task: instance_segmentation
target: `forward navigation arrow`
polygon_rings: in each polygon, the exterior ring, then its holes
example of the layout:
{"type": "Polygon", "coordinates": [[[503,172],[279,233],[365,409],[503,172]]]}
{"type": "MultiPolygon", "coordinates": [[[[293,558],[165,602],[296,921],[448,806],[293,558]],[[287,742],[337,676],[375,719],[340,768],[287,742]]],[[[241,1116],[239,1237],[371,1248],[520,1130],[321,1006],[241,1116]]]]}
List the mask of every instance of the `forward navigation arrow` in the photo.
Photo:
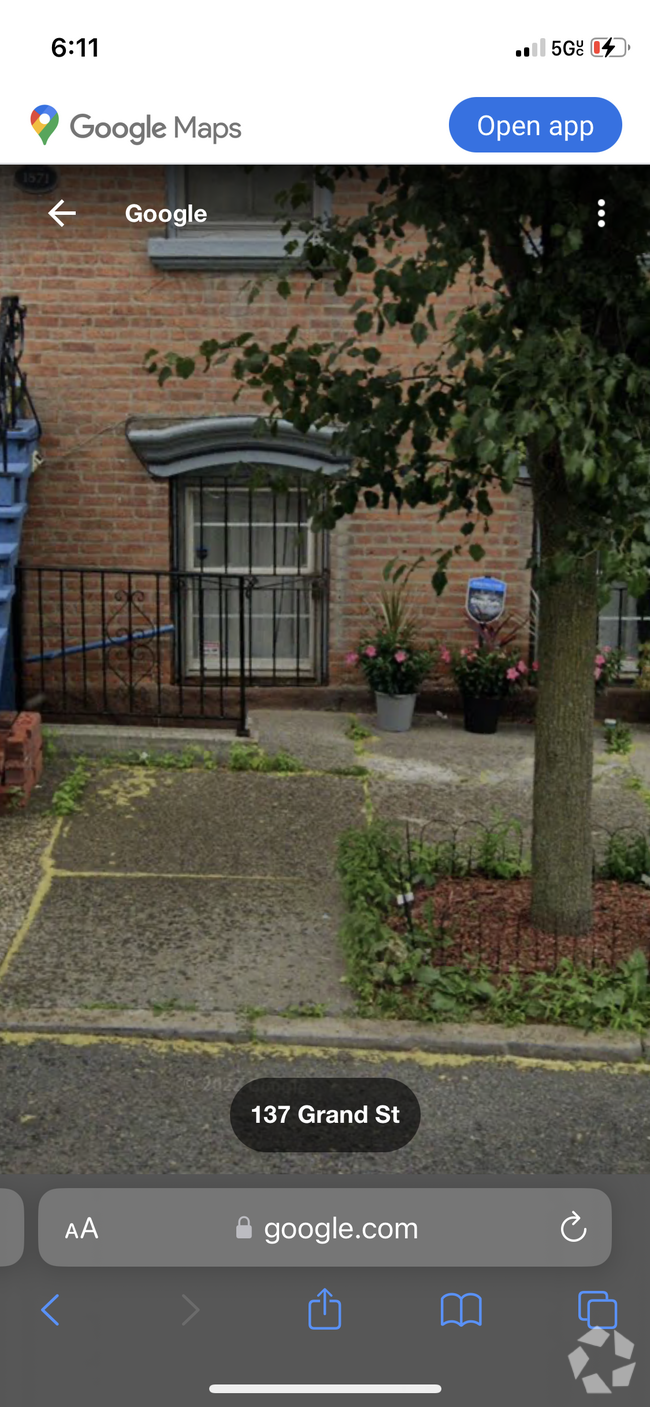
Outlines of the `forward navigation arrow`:
{"type": "Polygon", "coordinates": [[[195,1305],[187,1295],[183,1294],[182,1297],[192,1308],[192,1312],[182,1323],[182,1327],[184,1327],[200,1312],[199,1307],[195,1305]]]}

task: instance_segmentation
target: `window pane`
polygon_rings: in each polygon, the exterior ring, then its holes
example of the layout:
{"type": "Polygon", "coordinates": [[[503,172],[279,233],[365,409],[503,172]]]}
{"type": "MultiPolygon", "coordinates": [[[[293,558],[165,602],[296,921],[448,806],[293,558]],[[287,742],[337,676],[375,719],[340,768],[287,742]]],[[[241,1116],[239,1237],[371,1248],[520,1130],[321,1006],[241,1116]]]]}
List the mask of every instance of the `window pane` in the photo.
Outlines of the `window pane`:
{"type": "Polygon", "coordinates": [[[206,209],[209,220],[229,218],[247,218],[250,214],[250,189],[249,176],[242,167],[217,168],[206,166],[186,168],[186,177],[187,199],[197,208],[206,209]]]}
{"type": "Polygon", "coordinates": [[[189,565],[192,570],[202,565],[207,568],[219,569],[224,567],[225,541],[224,527],[205,524],[201,533],[200,525],[197,521],[194,526],[194,552],[195,560],[189,565]]]}
{"type": "MultiPolygon", "coordinates": [[[[207,211],[208,221],[272,218],[284,210],[275,200],[278,192],[290,189],[299,181],[309,178],[308,168],[297,166],[254,167],[249,169],[241,167],[186,167],[187,201],[207,211]]],[[[311,209],[311,199],[294,213],[298,215],[311,209]]]]}
{"type": "Polygon", "coordinates": [[[204,490],[202,498],[198,490],[193,490],[193,534],[194,560],[191,566],[235,572],[242,570],[275,571],[305,569],[309,555],[309,529],[305,513],[307,496],[295,490],[277,494],[271,489],[245,489],[230,487],[227,491],[204,490]],[[200,522],[201,507],[203,511],[203,529],[200,522]]]}
{"type": "MultiPolygon", "coordinates": [[[[297,183],[305,180],[308,174],[305,169],[298,166],[277,166],[269,168],[257,167],[252,174],[252,213],[256,216],[274,215],[282,211],[295,209],[290,205],[279,205],[276,198],[278,193],[288,191],[297,183]]],[[[309,211],[312,199],[308,199],[296,209],[296,213],[309,211]]]]}
{"type": "Polygon", "coordinates": [[[600,644],[613,648],[622,648],[627,658],[633,658],[637,654],[639,635],[639,618],[643,603],[630,596],[624,586],[614,586],[606,605],[600,613],[598,638],[600,644]]]}
{"type": "MultiPolygon", "coordinates": [[[[253,591],[249,609],[247,604],[245,625],[247,655],[271,668],[274,663],[288,667],[295,663],[297,652],[303,664],[310,661],[310,632],[311,626],[310,599],[308,590],[278,585],[273,588],[258,588],[253,591]]],[[[206,584],[203,589],[203,632],[205,669],[216,669],[222,659],[224,667],[229,657],[231,666],[237,665],[239,656],[239,625],[238,606],[234,594],[223,589],[220,603],[218,589],[206,584]]],[[[195,587],[193,594],[193,623],[192,636],[194,660],[199,662],[201,633],[199,588],[195,587]]]]}

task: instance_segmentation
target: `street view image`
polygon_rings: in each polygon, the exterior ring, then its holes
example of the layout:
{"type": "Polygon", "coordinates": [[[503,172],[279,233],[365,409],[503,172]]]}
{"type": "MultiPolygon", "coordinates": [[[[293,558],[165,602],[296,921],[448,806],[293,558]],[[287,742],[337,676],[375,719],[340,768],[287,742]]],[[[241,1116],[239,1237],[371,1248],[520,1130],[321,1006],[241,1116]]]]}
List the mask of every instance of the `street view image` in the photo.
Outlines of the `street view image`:
{"type": "Polygon", "coordinates": [[[0,167],[0,1174],[362,1173],[585,1174],[650,1172],[650,174],[650,168],[629,166],[133,167],[0,167]],[[331,1077],[403,1082],[420,1106],[411,1139],[385,1151],[256,1149],[230,1126],[231,1101],[249,1081],[331,1077]]]}

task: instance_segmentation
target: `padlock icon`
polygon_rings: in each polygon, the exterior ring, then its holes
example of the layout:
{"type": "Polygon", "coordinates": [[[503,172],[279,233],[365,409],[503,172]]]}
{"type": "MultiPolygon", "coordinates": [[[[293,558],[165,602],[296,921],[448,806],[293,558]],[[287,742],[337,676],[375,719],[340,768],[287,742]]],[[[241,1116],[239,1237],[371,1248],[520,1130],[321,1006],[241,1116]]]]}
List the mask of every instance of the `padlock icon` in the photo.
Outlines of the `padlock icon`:
{"type": "Polygon", "coordinates": [[[239,1239],[250,1239],[252,1236],[252,1226],[249,1217],[245,1216],[241,1216],[238,1221],[236,1228],[236,1237],[239,1239]]]}

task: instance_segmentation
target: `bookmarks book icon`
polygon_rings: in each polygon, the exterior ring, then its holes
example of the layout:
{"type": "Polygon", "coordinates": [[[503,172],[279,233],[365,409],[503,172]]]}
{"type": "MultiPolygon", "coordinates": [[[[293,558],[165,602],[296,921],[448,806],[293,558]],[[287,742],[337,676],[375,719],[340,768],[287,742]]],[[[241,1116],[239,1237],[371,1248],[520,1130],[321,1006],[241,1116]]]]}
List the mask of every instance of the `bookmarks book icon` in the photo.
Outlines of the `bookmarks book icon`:
{"type": "Polygon", "coordinates": [[[454,1324],[462,1327],[468,1324],[482,1325],[482,1297],[474,1293],[468,1292],[462,1295],[455,1293],[447,1293],[441,1297],[441,1325],[454,1324]]]}

